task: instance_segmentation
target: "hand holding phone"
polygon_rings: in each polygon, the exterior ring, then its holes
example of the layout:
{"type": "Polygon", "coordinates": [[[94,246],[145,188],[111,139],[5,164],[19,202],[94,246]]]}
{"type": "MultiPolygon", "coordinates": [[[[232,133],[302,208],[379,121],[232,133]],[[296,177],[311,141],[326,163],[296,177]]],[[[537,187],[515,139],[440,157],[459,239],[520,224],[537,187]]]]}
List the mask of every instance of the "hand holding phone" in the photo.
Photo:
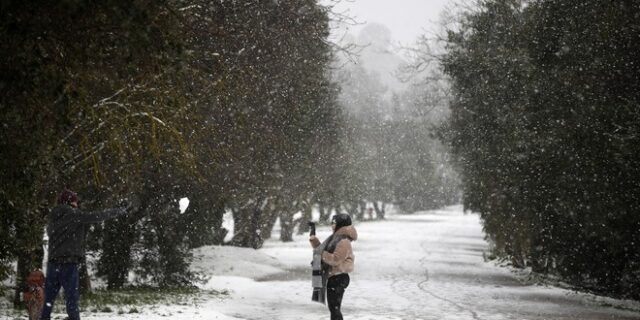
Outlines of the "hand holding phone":
{"type": "Polygon", "coordinates": [[[316,234],[316,224],[314,222],[310,221],[309,220],[308,225],[310,229],[310,236],[315,236],[316,234]]]}

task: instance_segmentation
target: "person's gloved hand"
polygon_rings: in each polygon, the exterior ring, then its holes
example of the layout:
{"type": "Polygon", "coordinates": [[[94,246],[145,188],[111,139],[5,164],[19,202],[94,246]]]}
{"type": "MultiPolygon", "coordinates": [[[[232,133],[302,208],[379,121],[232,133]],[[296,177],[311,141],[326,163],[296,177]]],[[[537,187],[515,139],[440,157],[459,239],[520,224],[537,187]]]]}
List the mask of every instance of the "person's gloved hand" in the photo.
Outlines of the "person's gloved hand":
{"type": "Polygon", "coordinates": [[[310,236],[315,236],[316,232],[316,224],[314,222],[310,221],[309,220],[308,225],[310,229],[310,236]]]}

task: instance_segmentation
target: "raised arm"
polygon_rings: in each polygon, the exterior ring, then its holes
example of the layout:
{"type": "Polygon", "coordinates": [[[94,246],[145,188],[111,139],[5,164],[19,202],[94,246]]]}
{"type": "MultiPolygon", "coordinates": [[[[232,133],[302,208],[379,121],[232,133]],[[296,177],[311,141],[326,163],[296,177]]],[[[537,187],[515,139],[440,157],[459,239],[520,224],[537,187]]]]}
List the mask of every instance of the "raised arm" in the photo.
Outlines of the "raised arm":
{"type": "Polygon", "coordinates": [[[125,208],[114,208],[112,209],[108,209],[100,211],[88,212],[85,213],[78,210],[76,210],[77,218],[79,222],[84,223],[96,223],[113,218],[114,218],[127,212],[125,208]]]}
{"type": "Polygon", "coordinates": [[[315,236],[310,236],[309,240],[311,245],[313,249],[317,248],[321,243],[319,239],[314,235],[315,236]]]}

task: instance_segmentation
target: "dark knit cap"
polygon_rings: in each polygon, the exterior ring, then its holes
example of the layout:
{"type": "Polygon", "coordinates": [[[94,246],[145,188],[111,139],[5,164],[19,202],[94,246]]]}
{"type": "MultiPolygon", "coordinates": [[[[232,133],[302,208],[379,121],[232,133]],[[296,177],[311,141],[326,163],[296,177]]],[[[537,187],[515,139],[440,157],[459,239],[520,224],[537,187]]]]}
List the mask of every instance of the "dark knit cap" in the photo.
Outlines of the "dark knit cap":
{"type": "Polygon", "coordinates": [[[59,195],[58,200],[58,204],[69,204],[74,202],[78,203],[79,199],[76,193],[70,190],[66,189],[59,195]]]}
{"type": "Polygon", "coordinates": [[[350,226],[352,223],[351,217],[347,214],[338,214],[333,216],[332,221],[332,222],[336,224],[335,231],[339,230],[341,228],[346,226],[350,226]]]}

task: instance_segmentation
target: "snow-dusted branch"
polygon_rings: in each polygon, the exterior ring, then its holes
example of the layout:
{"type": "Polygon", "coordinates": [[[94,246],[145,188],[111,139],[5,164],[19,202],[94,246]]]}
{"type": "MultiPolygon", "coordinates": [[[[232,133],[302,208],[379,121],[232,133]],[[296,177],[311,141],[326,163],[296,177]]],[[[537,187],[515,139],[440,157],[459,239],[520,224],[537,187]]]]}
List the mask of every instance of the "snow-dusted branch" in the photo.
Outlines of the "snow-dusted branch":
{"type": "Polygon", "coordinates": [[[145,116],[143,117],[148,117],[158,123],[165,127],[168,127],[166,123],[160,119],[153,115],[147,112],[137,112],[139,113],[134,113],[128,116],[131,117],[140,117],[145,116]]]}
{"type": "Polygon", "coordinates": [[[94,155],[103,150],[105,146],[105,142],[100,142],[100,143],[87,152],[84,153],[76,156],[71,159],[66,161],[64,165],[69,166],[73,164],[74,166],[82,163],[86,161],[92,157],[94,155]],[[82,157],[84,157],[83,159],[77,162],[76,161],[82,157]]]}

